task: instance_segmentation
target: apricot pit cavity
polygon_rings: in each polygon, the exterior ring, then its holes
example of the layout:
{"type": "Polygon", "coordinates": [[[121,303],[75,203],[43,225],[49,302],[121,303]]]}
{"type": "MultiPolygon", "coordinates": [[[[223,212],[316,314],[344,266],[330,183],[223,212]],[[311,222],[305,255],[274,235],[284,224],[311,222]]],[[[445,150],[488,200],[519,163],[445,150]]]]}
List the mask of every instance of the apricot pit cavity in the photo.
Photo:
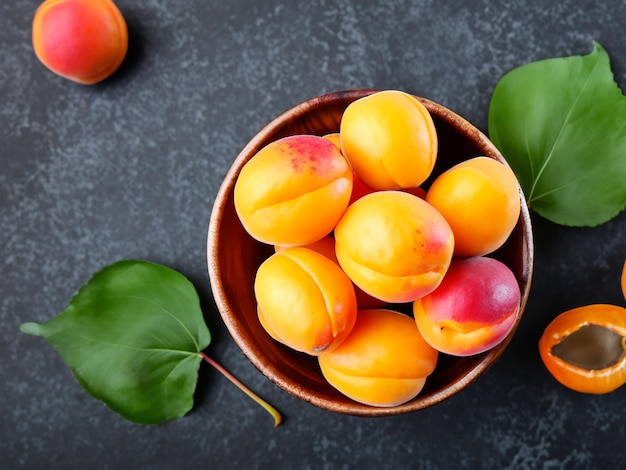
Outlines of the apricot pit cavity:
{"type": "Polygon", "coordinates": [[[568,363],[586,370],[601,370],[615,365],[626,356],[626,338],[606,327],[594,324],[590,324],[582,326],[577,330],[552,347],[551,353],[568,363]]]}

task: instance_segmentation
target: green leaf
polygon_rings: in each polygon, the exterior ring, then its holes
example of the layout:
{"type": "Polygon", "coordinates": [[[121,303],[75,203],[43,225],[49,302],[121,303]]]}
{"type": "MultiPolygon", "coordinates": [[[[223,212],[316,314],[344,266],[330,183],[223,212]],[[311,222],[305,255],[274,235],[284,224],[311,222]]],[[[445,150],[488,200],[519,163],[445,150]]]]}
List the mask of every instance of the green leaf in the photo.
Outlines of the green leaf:
{"type": "Polygon", "coordinates": [[[503,154],[517,176],[532,210],[555,223],[573,226],[594,226],[610,220],[626,207],[626,99],[614,80],[607,52],[595,42],[594,49],[589,55],[544,60],[525,65],[511,71],[500,80],[494,91],[490,105],[488,123],[490,138],[503,154]]]}
{"type": "Polygon", "coordinates": [[[151,424],[166,421],[185,415],[193,406],[193,396],[197,382],[202,350],[210,344],[210,334],[204,320],[196,290],[190,281],[177,272],[160,265],[142,261],[125,260],[106,267],[100,271],[75,295],[67,309],[57,316],[43,323],[24,323],[19,328],[25,333],[44,337],[58,352],[87,392],[127,419],[138,423],[151,424]]]}

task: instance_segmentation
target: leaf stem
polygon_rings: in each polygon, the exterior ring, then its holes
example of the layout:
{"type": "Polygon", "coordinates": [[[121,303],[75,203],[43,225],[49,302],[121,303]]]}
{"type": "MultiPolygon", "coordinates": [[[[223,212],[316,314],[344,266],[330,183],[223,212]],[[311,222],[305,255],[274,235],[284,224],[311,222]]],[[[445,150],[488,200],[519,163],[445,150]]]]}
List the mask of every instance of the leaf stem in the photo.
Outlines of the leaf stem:
{"type": "Polygon", "coordinates": [[[205,361],[215,368],[247,395],[261,406],[273,417],[275,422],[274,425],[277,426],[281,424],[282,418],[279,412],[274,407],[257,395],[222,366],[211,358],[202,352],[198,353],[203,359],[205,361]]]}

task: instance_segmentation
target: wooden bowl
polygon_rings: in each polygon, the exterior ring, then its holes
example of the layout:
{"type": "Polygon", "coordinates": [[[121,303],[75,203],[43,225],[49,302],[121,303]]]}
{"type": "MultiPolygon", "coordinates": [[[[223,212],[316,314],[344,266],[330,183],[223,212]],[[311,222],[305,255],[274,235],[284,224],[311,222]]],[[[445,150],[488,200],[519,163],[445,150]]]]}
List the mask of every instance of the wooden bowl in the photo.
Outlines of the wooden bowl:
{"type": "MultiPolygon", "coordinates": [[[[217,306],[225,324],[236,343],[247,357],[261,372],[282,389],[309,403],[328,410],[352,415],[371,416],[395,415],[418,410],[431,406],[461,391],[477,379],[504,351],[519,323],[528,298],[533,266],[533,240],[529,212],[523,197],[521,214],[517,225],[505,245],[491,255],[509,266],[519,282],[522,298],[520,311],[513,330],[503,342],[487,352],[469,357],[452,357],[441,354],[435,372],[427,379],[425,387],[417,397],[407,403],[393,407],[373,407],[354,402],[330,386],[322,376],[316,358],[291,350],[272,339],[262,328],[257,317],[253,283],[257,268],[273,251],[273,247],[257,242],[245,232],[234,209],[233,190],[237,178],[244,164],[265,145],[282,137],[297,134],[324,134],[338,132],[343,111],[353,101],[378,90],[353,90],[333,93],[317,97],[295,106],[273,120],[250,141],[236,158],[224,179],[216,198],[210,220],[208,235],[208,268],[212,289],[217,306]]],[[[501,154],[483,133],[455,113],[431,101],[418,97],[432,115],[438,132],[439,146],[438,160],[429,182],[444,170],[461,161],[479,155],[485,155],[506,164],[501,154]]]]}

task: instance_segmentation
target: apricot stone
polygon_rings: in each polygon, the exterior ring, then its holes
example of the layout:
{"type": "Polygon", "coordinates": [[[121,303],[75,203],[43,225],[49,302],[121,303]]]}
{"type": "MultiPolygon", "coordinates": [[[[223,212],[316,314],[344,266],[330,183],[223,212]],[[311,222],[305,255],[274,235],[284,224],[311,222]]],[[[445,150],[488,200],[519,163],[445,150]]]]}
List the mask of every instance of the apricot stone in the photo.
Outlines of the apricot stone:
{"type": "Polygon", "coordinates": [[[341,267],[357,286],[370,295],[390,303],[410,302],[429,293],[439,285],[452,259],[454,244],[453,234],[446,220],[428,203],[414,195],[400,191],[378,191],[363,197],[348,207],[335,229],[336,254],[341,267]]]}
{"type": "Polygon", "coordinates": [[[404,403],[417,396],[423,388],[427,378],[435,369],[438,358],[438,352],[424,341],[412,318],[403,314],[386,309],[359,310],[355,325],[349,335],[332,351],[319,355],[318,360],[322,373],[330,385],[357,402],[372,406],[390,407],[404,403]]]}
{"type": "Polygon", "coordinates": [[[349,161],[355,173],[366,186],[376,190],[385,190],[418,187],[426,180],[433,170],[438,150],[437,133],[430,113],[418,99],[409,94],[400,91],[386,90],[359,99],[351,103],[344,112],[340,125],[340,138],[343,154],[349,161]]]}
{"type": "Polygon", "coordinates": [[[513,327],[520,307],[521,292],[515,277],[508,267],[496,259],[485,257],[475,257],[463,259],[454,259],[439,287],[428,295],[415,301],[413,305],[414,318],[421,333],[428,343],[441,352],[457,356],[467,356],[477,354],[492,348],[504,340],[513,327]]]}
{"type": "Polygon", "coordinates": [[[103,80],[115,72],[124,60],[128,47],[128,34],[126,22],[116,5],[110,0],[46,0],[37,8],[32,25],[32,40],[35,54],[42,63],[53,72],[65,78],[83,84],[93,84],[103,80]]]}
{"type": "Polygon", "coordinates": [[[498,161],[487,157],[481,156],[464,161],[452,167],[437,177],[427,192],[426,201],[435,207],[449,222],[455,237],[455,255],[464,257],[479,256],[491,253],[504,244],[515,227],[521,210],[521,205],[517,179],[511,169],[498,161]]]}
{"type": "Polygon", "coordinates": [[[319,253],[303,247],[290,247],[277,252],[264,261],[258,269],[254,285],[254,290],[257,302],[259,321],[271,337],[295,350],[313,355],[317,355],[324,351],[331,350],[345,338],[354,325],[357,310],[355,293],[352,283],[338,265],[319,253]]]}
{"type": "Polygon", "coordinates": [[[306,245],[322,238],[331,232],[348,205],[352,190],[352,171],[347,161],[331,141],[322,137],[311,135],[297,135],[280,139],[265,146],[244,165],[235,183],[234,192],[235,209],[243,226],[250,235],[259,241],[273,245],[306,245]]]}

